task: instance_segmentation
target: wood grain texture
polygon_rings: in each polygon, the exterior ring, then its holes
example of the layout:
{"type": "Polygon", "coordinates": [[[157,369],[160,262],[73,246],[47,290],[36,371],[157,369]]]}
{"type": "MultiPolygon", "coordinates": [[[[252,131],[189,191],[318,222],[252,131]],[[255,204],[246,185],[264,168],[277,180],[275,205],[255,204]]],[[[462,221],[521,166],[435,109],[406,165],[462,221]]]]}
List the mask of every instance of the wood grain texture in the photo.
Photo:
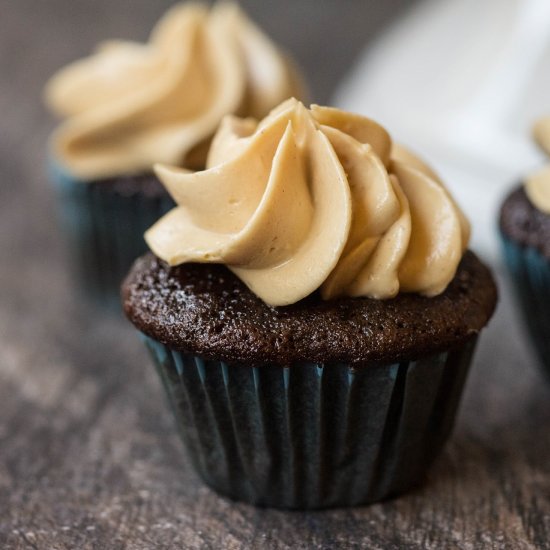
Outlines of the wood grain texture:
{"type": "MultiPolygon", "coordinates": [[[[0,0],[0,251],[2,259],[0,271],[0,549],[274,548],[355,548],[396,549],[406,548],[521,549],[550,548],[550,389],[535,366],[504,285],[500,308],[478,351],[453,438],[422,488],[394,501],[368,507],[312,513],[291,513],[258,509],[222,499],[200,484],[184,455],[155,374],[132,329],[122,319],[97,310],[79,299],[67,273],[65,256],[56,223],[54,196],[45,176],[45,142],[53,125],[40,104],[40,91],[45,79],[56,67],[89,50],[98,39],[115,36],[142,37],[168,2],[130,1],[0,0]]],[[[303,23],[314,2],[289,2],[287,11],[247,1],[262,24],[294,51],[313,77],[323,101],[353,52],[399,2],[388,2],[387,12],[368,18],[360,1],[346,3],[340,20],[334,17],[342,3],[333,0],[321,15],[313,14],[311,28],[303,23]],[[349,45],[332,51],[326,72],[316,70],[321,45],[345,42],[350,37],[349,45]],[[301,35],[282,19],[299,16],[301,35]],[[330,34],[319,31],[329,21],[330,34]]]]}

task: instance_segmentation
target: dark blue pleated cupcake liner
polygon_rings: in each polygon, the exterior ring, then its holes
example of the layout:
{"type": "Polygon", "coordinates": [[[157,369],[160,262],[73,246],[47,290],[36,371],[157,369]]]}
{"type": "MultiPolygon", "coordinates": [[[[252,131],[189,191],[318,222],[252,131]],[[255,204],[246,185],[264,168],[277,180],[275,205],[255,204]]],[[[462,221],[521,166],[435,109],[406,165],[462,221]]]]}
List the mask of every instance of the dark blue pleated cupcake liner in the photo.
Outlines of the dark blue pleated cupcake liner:
{"type": "Polygon", "coordinates": [[[375,502],[398,494],[419,484],[450,433],[476,340],[472,339],[459,349],[413,361],[354,369],[344,364],[299,364],[289,367],[232,365],[178,352],[148,337],[144,337],[162,380],[187,450],[198,473],[209,486],[224,495],[256,505],[290,509],[309,509],[357,505],[375,502]]]}
{"type": "Polygon", "coordinates": [[[109,185],[93,185],[75,179],[55,165],[51,170],[53,180],[58,190],[62,228],[68,239],[73,268],[79,287],[88,296],[95,300],[118,308],[120,303],[119,290],[121,282],[126,275],[134,260],[148,250],[143,237],[144,232],[175,205],[169,195],[153,197],[139,193],[124,195],[114,192],[109,185]]]}
{"type": "Polygon", "coordinates": [[[529,333],[531,340],[546,374],[550,379],[550,261],[534,248],[522,246],[518,244],[501,234],[504,256],[507,267],[510,273],[516,296],[524,321],[529,333]]]}

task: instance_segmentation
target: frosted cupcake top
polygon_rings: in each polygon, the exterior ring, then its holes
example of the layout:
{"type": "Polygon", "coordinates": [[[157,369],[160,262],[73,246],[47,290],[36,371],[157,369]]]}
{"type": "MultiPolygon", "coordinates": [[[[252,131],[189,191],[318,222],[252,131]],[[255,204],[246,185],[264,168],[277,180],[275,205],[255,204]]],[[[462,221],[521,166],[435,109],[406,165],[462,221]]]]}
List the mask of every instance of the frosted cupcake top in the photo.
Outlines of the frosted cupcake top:
{"type": "MultiPolygon", "coordinates": [[[[527,196],[537,209],[545,213],[550,215],[550,165],[549,165],[532,174],[525,179],[524,185],[527,196]]],[[[535,125],[533,130],[533,134],[536,141],[546,154],[550,155],[550,117],[546,117],[539,120],[535,125]]]]}
{"type": "Polygon", "coordinates": [[[401,291],[433,296],[442,293],[454,276],[469,239],[469,224],[435,173],[412,153],[393,143],[385,129],[370,119],[328,107],[312,106],[310,110],[294,98],[283,103],[259,123],[253,119],[225,118],[212,144],[206,170],[194,173],[173,167],[157,166],[155,171],[178,205],[146,232],[146,239],[153,252],[171,265],[187,262],[224,263],[265,303],[277,306],[296,302],[320,288],[324,300],[339,296],[391,298],[401,291]]]}
{"type": "Polygon", "coordinates": [[[234,3],[222,2],[210,9],[195,3],[175,5],[157,24],[147,44],[121,41],[112,41],[100,45],[96,53],[61,70],[49,81],[45,93],[47,104],[57,113],[67,119],[53,135],[53,153],[70,172],[84,180],[95,179],[150,169],[153,163],[160,162],[195,168],[203,168],[209,143],[223,116],[229,114],[262,117],[287,97],[300,94],[300,86],[287,60],[234,3]]]}

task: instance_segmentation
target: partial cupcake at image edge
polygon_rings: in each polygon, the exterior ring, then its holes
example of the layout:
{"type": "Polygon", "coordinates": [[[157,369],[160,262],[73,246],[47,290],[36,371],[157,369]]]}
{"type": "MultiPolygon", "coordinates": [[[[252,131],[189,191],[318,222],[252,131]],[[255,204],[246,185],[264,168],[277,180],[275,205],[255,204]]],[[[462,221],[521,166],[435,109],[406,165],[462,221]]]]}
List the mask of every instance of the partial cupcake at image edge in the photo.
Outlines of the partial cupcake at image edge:
{"type": "Polygon", "coordinates": [[[149,41],[144,44],[119,40],[102,43],[93,55],[62,68],[48,83],[45,90],[46,104],[64,120],[51,137],[50,173],[58,186],[64,230],[70,242],[75,270],[82,289],[102,301],[118,301],[118,288],[132,261],[146,250],[143,232],[175,204],[152,172],[152,164],[162,162],[192,170],[204,169],[209,143],[224,115],[262,117],[290,95],[303,96],[301,77],[291,62],[246,16],[235,3],[221,2],[210,9],[199,3],[177,4],[167,12],[152,31],[149,41]]]}
{"type": "Polygon", "coordinates": [[[468,248],[469,224],[437,175],[413,153],[393,142],[385,129],[368,118],[326,107],[307,107],[291,98],[261,121],[226,116],[212,143],[205,170],[193,173],[160,164],[155,170],[177,205],[145,234],[152,252],[136,261],[121,289],[125,314],[142,335],[156,365],[192,463],[205,483],[226,496],[261,506],[306,509],[365,504],[389,498],[420,484],[450,433],[478,335],[494,312],[498,294],[491,273],[468,248]]]}
{"type": "MultiPolygon", "coordinates": [[[[511,277],[520,311],[538,359],[546,375],[550,380],[550,165],[527,175],[522,183],[511,192],[502,204],[500,213],[499,226],[505,261],[511,277]]],[[[546,153],[550,155],[550,118],[543,118],[534,127],[534,139],[546,153]]]]}

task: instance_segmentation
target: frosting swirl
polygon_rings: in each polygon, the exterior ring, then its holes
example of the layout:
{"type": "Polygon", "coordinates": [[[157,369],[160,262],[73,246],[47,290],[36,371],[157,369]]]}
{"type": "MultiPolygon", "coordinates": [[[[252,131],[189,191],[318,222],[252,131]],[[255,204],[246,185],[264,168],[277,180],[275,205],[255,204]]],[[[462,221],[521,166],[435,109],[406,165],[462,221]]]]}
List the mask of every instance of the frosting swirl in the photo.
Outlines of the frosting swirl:
{"type": "MultiPolygon", "coordinates": [[[[545,213],[550,215],[550,165],[532,174],[525,179],[524,186],[527,196],[537,209],[545,213]]],[[[536,141],[546,154],[550,156],[550,117],[546,117],[538,120],[533,129],[533,134],[536,141]]]]}
{"type": "Polygon", "coordinates": [[[67,119],[53,136],[53,152],[71,172],[83,179],[93,179],[149,169],[156,162],[170,163],[196,169],[203,168],[209,144],[223,116],[227,114],[262,117],[287,97],[301,92],[298,78],[288,61],[235,4],[222,1],[210,10],[199,4],[180,4],[170,9],[154,29],[147,44],[119,41],[103,43],[94,55],[74,63],[58,72],[48,83],[45,93],[46,101],[53,110],[67,119]]]}
{"type": "Polygon", "coordinates": [[[343,295],[389,298],[401,291],[416,292],[429,296],[441,293],[452,279],[469,240],[469,225],[458,207],[433,171],[409,151],[393,143],[385,129],[370,119],[328,107],[312,106],[310,111],[294,98],[283,103],[262,121],[225,117],[213,142],[205,171],[193,173],[172,167],[156,166],[157,174],[178,205],[146,232],[146,240],[155,254],[172,265],[188,262],[224,263],[257,295],[267,303],[276,306],[294,303],[319,288],[324,299],[343,295]]]}

